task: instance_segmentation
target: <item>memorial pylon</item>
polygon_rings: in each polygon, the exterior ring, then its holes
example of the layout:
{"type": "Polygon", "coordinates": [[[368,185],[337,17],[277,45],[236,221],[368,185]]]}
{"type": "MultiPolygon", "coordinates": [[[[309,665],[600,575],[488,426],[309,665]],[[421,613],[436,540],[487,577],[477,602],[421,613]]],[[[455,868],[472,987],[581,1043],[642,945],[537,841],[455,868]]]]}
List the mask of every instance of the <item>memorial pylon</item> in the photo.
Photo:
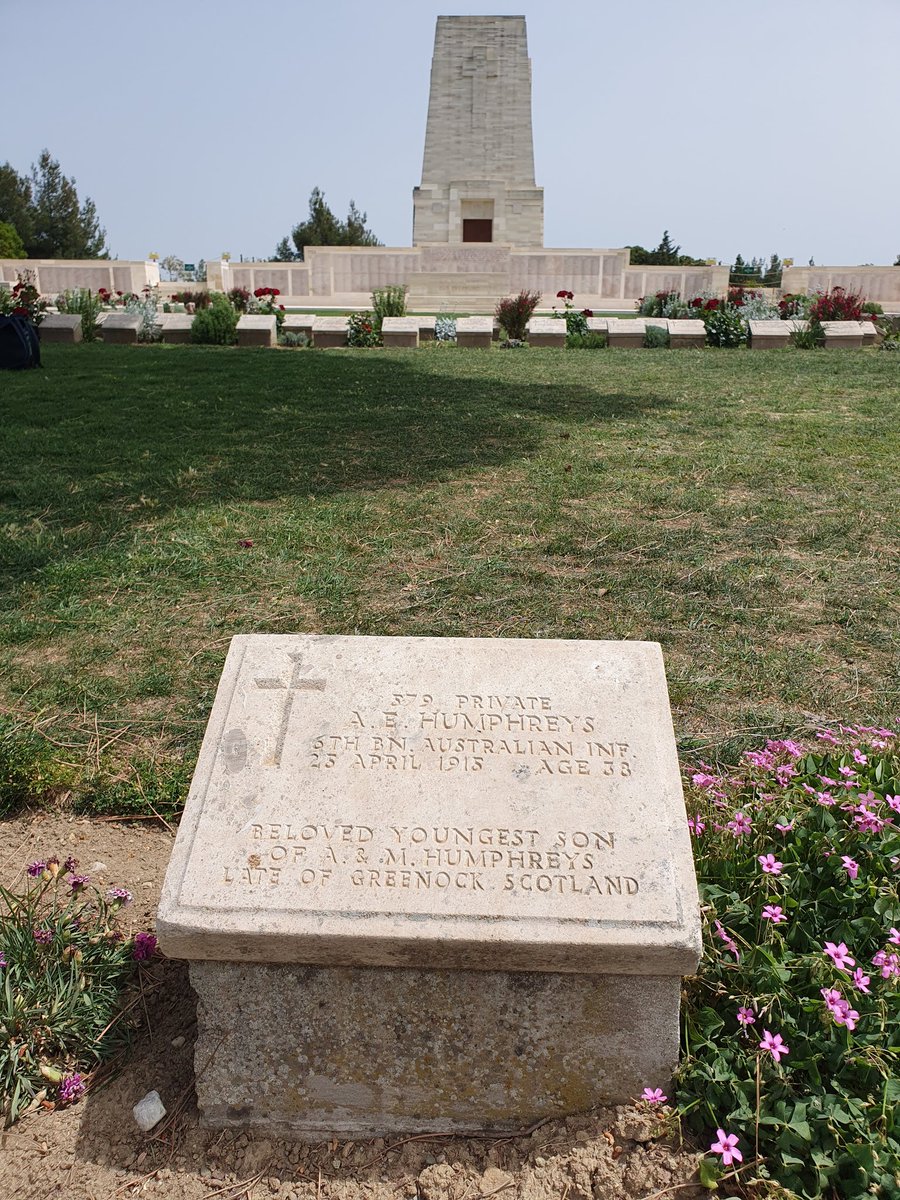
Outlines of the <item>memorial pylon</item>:
{"type": "Polygon", "coordinates": [[[494,243],[523,248],[543,247],[543,189],[535,186],[531,101],[531,65],[527,50],[525,18],[520,16],[440,16],[437,20],[421,185],[414,189],[413,245],[494,243]]]}

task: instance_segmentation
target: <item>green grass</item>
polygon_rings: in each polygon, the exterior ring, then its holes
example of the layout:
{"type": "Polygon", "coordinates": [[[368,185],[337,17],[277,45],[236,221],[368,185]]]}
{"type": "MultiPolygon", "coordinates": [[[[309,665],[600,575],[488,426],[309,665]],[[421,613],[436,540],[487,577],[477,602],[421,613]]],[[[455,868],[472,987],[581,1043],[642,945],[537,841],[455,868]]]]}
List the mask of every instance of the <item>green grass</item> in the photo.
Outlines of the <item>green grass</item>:
{"type": "Polygon", "coordinates": [[[688,748],[746,743],[763,732],[802,728],[820,719],[887,719],[898,710],[898,360],[878,352],[722,351],[480,352],[459,350],[286,352],[88,345],[44,348],[42,371],[4,374],[0,436],[0,715],[14,731],[52,746],[54,769],[34,750],[41,780],[77,782],[93,807],[176,807],[202,734],[231,634],[303,630],[371,634],[655,639],[665,651],[676,730],[688,748]]]}

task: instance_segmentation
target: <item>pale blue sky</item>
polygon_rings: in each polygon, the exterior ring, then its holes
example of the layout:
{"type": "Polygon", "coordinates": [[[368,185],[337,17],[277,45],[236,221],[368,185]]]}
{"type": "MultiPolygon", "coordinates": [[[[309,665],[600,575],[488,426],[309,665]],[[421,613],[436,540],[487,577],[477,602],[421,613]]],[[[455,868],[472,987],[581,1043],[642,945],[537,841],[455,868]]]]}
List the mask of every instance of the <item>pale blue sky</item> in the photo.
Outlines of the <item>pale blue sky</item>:
{"type": "Polygon", "coordinates": [[[246,0],[44,1],[0,0],[8,78],[18,99],[3,120],[0,158],[25,171],[45,145],[96,204],[113,254],[125,259],[173,253],[189,261],[222,253],[264,258],[305,214],[310,190],[318,184],[340,216],[353,196],[383,243],[410,244],[413,188],[420,178],[435,18],[440,13],[525,14],[532,62],[536,181],[545,188],[545,245],[582,247],[653,246],[666,226],[687,254],[724,260],[772,253],[822,264],[892,263],[900,251],[898,121],[900,110],[900,0],[757,0],[741,3],[713,0],[553,3],[436,3],[431,0],[287,0],[271,5],[246,0]]]}

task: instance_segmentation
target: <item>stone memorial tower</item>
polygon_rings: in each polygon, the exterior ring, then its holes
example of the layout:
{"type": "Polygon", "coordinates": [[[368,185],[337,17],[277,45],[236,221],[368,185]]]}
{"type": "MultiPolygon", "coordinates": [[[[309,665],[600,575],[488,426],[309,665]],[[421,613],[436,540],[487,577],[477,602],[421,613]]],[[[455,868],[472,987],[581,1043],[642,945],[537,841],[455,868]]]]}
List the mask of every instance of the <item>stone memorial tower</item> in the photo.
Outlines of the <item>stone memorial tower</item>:
{"type": "Polygon", "coordinates": [[[531,110],[531,65],[527,51],[525,18],[521,16],[439,16],[437,20],[421,185],[414,189],[413,245],[495,243],[525,248],[543,246],[543,190],[535,186],[531,110]]]}

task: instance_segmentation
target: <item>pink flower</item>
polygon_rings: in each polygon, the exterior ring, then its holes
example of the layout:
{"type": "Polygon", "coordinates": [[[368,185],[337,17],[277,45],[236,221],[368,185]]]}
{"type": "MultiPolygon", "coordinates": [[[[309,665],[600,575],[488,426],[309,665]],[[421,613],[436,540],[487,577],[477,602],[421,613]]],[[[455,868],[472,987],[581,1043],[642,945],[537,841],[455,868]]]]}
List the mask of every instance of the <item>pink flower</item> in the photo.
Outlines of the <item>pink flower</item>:
{"type": "Polygon", "coordinates": [[[890,930],[890,935],[888,940],[890,943],[900,945],[900,930],[892,926],[890,930]]]}
{"type": "Polygon", "coordinates": [[[691,834],[698,837],[702,835],[706,827],[705,823],[699,815],[688,818],[688,826],[691,834]]]}
{"type": "Polygon", "coordinates": [[[727,950],[733,954],[736,960],[739,960],[739,954],[737,946],[734,940],[726,931],[718,919],[715,922],[716,935],[723,941],[727,950]]]}
{"type": "Polygon", "coordinates": [[[645,1087],[640,1098],[652,1105],[658,1105],[666,1102],[668,1098],[660,1088],[652,1089],[645,1087]]]}
{"type": "Polygon", "coordinates": [[[852,1031],[855,1027],[860,1015],[858,1011],[851,1008],[847,1001],[842,1000],[839,1006],[834,1007],[831,1010],[835,1023],[839,1025],[845,1026],[852,1031]]]}
{"type": "Polygon", "coordinates": [[[736,812],[732,821],[728,822],[726,827],[733,833],[736,838],[746,834],[750,833],[752,827],[749,819],[741,812],[736,812]]]}
{"type": "Polygon", "coordinates": [[[839,774],[843,775],[847,779],[856,778],[856,772],[850,766],[841,766],[839,769],[839,774]]]}
{"type": "Polygon", "coordinates": [[[848,948],[844,942],[837,944],[830,942],[826,942],[822,951],[832,959],[836,968],[840,970],[845,970],[856,965],[855,959],[850,956],[848,948]]]}
{"type": "Polygon", "coordinates": [[[776,860],[772,853],[758,856],[758,861],[761,865],[763,872],[775,875],[780,875],[784,864],[776,860]]]}
{"type": "Polygon", "coordinates": [[[777,924],[787,921],[787,915],[783,913],[781,907],[776,905],[768,905],[763,908],[762,914],[762,918],[777,924]]]}
{"type": "Polygon", "coordinates": [[[821,988],[820,992],[829,1010],[839,1009],[844,1002],[839,990],[834,988],[821,988]]]}
{"type": "Polygon", "coordinates": [[[862,968],[857,968],[852,975],[852,982],[855,988],[864,994],[870,994],[870,990],[869,986],[870,981],[870,977],[864,974],[862,968]]]}
{"type": "Polygon", "coordinates": [[[738,1008],[737,1019],[742,1026],[746,1027],[755,1023],[756,1019],[753,1010],[745,1006],[738,1008]]]}
{"type": "Polygon", "coordinates": [[[719,777],[707,772],[700,771],[693,774],[692,781],[696,786],[707,789],[711,789],[719,784],[719,777]]]}
{"type": "Polygon", "coordinates": [[[842,858],[842,864],[848,875],[851,880],[855,880],[857,878],[859,870],[859,864],[849,856],[845,855],[842,858]]]}
{"type": "Polygon", "coordinates": [[[759,1048],[770,1052],[776,1063],[779,1063],[782,1056],[789,1053],[789,1048],[780,1035],[774,1035],[768,1030],[764,1030],[763,1039],[759,1044],[759,1048]]]}
{"type": "Polygon", "coordinates": [[[711,1144],[710,1151],[722,1156],[723,1165],[730,1166],[733,1161],[741,1162],[743,1158],[742,1154],[737,1148],[739,1140],[737,1135],[727,1133],[720,1127],[717,1131],[718,1141],[711,1144]]]}
{"type": "Polygon", "coordinates": [[[787,823],[775,823],[775,829],[781,833],[784,834],[793,830],[795,822],[792,820],[787,823]]]}
{"type": "Polygon", "coordinates": [[[828,807],[833,806],[836,802],[830,792],[827,791],[817,792],[816,798],[818,803],[822,806],[828,807]]]}
{"type": "Polygon", "coordinates": [[[828,729],[824,729],[817,732],[816,736],[818,740],[825,742],[831,745],[838,745],[838,740],[832,731],[828,729]]]}
{"type": "Polygon", "coordinates": [[[868,761],[867,756],[862,753],[858,749],[854,749],[852,755],[854,762],[860,765],[865,765],[868,761]]]}
{"type": "Polygon", "coordinates": [[[886,794],[885,799],[889,806],[896,812],[900,813],[900,795],[891,796],[886,794]]]}

